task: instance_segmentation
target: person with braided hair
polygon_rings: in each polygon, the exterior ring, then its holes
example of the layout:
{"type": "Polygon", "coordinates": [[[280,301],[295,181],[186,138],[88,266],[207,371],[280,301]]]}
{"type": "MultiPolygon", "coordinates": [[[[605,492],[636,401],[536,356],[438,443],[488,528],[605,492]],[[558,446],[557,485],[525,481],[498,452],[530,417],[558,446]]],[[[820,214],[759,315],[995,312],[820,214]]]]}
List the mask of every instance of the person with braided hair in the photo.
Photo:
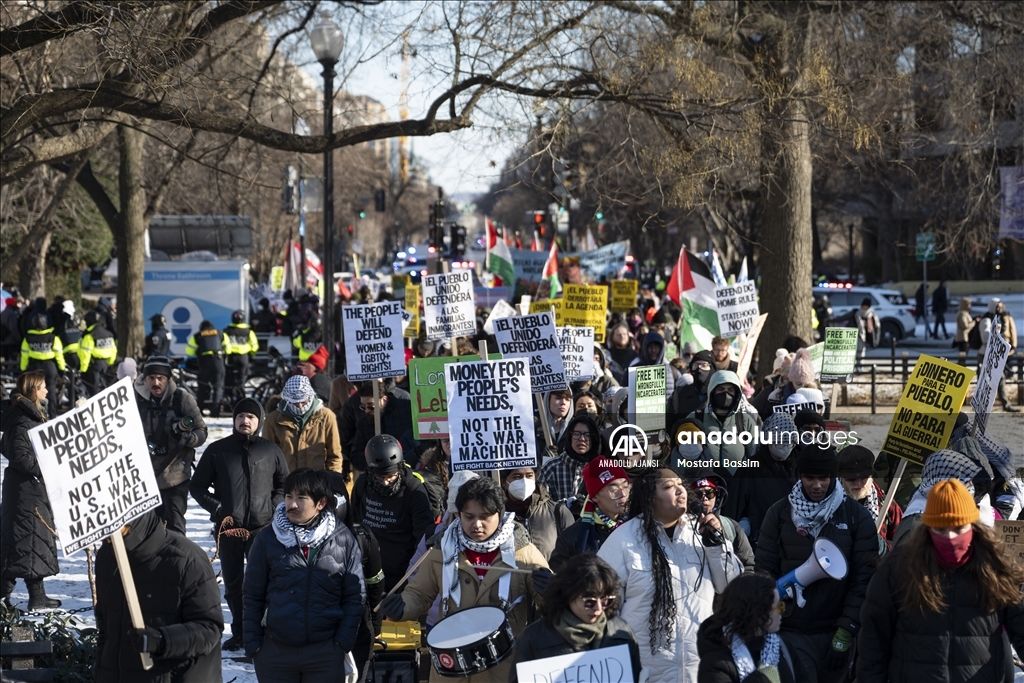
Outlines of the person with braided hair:
{"type": "Polygon", "coordinates": [[[613,531],[597,553],[616,571],[622,585],[622,606],[620,615],[636,634],[642,663],[652,681],[696,683],[699,664],[697,633],[701,622],[712,614],[712,602],[716,593],[724,591],[729,582],[741,575],[742,567],[730,541],[724,537],[720,520],[713,514],[705,515],[701,524],[689,510],[688,487],[672,469],[655,469],[633,478],[628,521],[613,531]]]}

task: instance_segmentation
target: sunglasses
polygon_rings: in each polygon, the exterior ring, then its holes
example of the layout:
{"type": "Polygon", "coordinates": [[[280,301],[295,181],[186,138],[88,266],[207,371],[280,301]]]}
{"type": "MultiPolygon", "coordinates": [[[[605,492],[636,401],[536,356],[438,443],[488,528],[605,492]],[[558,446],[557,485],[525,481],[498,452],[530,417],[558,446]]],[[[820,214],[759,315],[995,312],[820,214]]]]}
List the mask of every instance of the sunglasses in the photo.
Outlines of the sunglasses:
{"type": "Polygon", "coordinates": [[[701,489],[694,492],[700,499],[705,500],[713,500],[717,498],[717,492],[712,489],[701,489]]]}
{"type": "Polygon", "coordinates": [[[363,412],[370,413],[374,412],[374,404],[372,403],[366,404],[368,403],[360,403],[360,407],[363,412]]]}
{"type": "Polygon", "coordinates": [[[582,603],[585,609],[592,610],[596,608],[599,602],[602,610],[607,609],[612,602],[616,599],[616,596],[609,596],[604,598],[586,597],[582,597],[582,603]]]}

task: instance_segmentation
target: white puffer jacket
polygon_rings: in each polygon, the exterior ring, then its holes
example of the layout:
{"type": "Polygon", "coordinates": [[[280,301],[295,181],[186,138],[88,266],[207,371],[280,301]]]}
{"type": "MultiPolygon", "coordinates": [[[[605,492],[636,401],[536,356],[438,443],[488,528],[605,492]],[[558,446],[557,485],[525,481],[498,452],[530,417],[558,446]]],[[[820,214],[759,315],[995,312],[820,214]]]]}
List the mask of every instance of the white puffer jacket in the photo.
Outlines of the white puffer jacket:
{"type": "Polygon", "coordinates": [[[672,538],[662,532],[660,540],[671,568],[673,593],[676,603],[676,621],[669,649],[651,653],[649,628],[654,595],[654,584],[650,552],[644,537],[640,518],[635,518],[616,528],[597,552],[618,574],[623,586],[623,602],[620,615],[634,631],[640,648],[641,663],[650,676],[650,681],[696,683],[699,663],[697,648],[697,632],[701,622],[712,614],[714,594],[722,592],[728,583],[742,572],[742,565],[735,555],[730,540],[718,547],[704,547],[690,526],[690,517],[686,517],[672,529],[672,538]]]}

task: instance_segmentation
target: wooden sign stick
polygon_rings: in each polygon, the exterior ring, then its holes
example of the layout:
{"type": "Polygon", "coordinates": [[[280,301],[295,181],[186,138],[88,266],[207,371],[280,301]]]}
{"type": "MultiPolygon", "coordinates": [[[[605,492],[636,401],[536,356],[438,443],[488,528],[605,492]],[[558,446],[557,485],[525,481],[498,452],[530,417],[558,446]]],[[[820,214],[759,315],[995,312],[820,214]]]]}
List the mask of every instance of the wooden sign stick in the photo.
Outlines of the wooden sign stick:
{"type": "Polygon", "coordinates": [[[876,521],[876,534],[879,533],[880,529],[886,518],[889,509],[895,496],[896,491],[907,466],[907,460],[900,457],[900,462],[894,476],[889,484],[889,489],[882,505],[880,509],[878,518],[876,521]]]}
{"type": "Polygon", "coordinates": [[[380,400],[380,384],[378,379],[371,380],[373,388],[374,416],[375,435],[381,435],[381,423],[380,400]]]}
{"type": "MultiPolygon", "coordinates": [[[[145,625],[139,602],[131,568],[127,555],[121,531],[117,530],[110,538],[114,551],[132,623],[135,629],[144,629],[145,625]]],[[[143,669],[148,670],[153,667],[153,662],[149,652],[140,653],[143,669]]]]}

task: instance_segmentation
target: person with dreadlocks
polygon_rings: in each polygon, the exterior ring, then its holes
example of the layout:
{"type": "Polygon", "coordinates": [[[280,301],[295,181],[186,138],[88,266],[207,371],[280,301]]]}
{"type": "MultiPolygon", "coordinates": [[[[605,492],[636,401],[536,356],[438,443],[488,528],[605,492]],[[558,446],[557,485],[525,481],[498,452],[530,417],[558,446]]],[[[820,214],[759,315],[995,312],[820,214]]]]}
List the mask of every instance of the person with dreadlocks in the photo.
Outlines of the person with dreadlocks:
{"type": "Polygon", "coordinates": [[[633,480],[628,521],[612,532],[597,554],[615,569],[623,586],[621,616],[636,634],[640,650],[641,663],[649,672],[651,681],[696,683],[699,663],[697,633],[700,622],[712,615],[712,599],[743,571],[731,543],[722,534],[722,523],[712,514],[705,515],[701,525],[689,511],[688,487],[672,469],[647,470],[633,480]]]}

